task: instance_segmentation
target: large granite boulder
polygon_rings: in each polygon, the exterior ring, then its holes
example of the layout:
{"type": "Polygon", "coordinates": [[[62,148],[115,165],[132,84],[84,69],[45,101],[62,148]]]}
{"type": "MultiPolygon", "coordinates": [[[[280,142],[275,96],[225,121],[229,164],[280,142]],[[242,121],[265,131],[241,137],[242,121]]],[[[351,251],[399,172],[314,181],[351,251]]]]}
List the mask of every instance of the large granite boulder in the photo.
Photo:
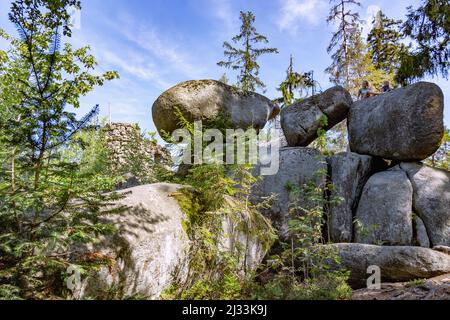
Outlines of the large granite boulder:
{"type": "Polygon", "coordinates": [[[385,168],[386,164],[382,161],[369,156],[360,155],[353,153],[342,153],[327,158],[329,170],[329,179],[333,186],[330,193],[330,199],[332,199],[329,210],[329,228],[331,241],[336,243],[345,242],[351,242],[353,235],[353,216],[356,211],[363,188],[369,178],[372,174],[385,168]]]}
{"type": "MultiPolygon", "coordinates": [[[[290,190],[292,186],[300,187],[308,183],[314,183],[319,186],[324,186],[326,179],[326,174],[327,166],[325,157],[318,150],[307,148],[282,148],[280,151],[279,169],[277,173],[273,175],[262,176],[252,191],[251,200],[256,204],[263,202],[273,196],[270,208],[262,208],[261,210],[266,216],[270,217],[274,225],[278,230],[282,239],[288,236],[288,223],[291,209],[293,204],[301,200],[290,190]]],[[[254,167],[255,174],[259,172],[259,166],[254,167]]],[[[302,205],[307,206],[306,200],[302,205]]]]}
{"type": "Polygon", "coordinates": [[[415,84],[374,97],[355,102],[351,108],[348,117],[349,141],[351,150],[357,153],[371,155],[393,160],[406,161],[423,160],[430,156],[439,148],[444,132],[443,115],[444,99],[442,90],[434,83],[420,82],[415,84]]]}
{"type": "Polygon", "coordinates": [[[357,226],[355,232],[355,242],[359,243],[372,244],[397,245],[411,245],[413,237],[412,212],[413,189],[407,175],[400,169],[381,172],[374,175],[370,178],[364,188],[356,213],[357,226]]]}
{"type": "Polygon", "coordinates": [[[401,163],[400,166],[406,173],[411,181],[414,192],[413,203],[414,209],[417,214],[422,220],[425,225],[432,246],[442,245],[446,246],[450,246],[450,172],[443,170],[435,169],[419,163],[401,163]]]}
{"type": "Polygon", "coordinates": [[[350,271],[350,277],[349,282],[352,287],[357,288],[361,288],[366,286],[367,280],[372,274],[368,272],[369,266],[379,266],[381,273],[381,282],[405,282],[423,278],[427,279],[445,274],[450,273],[450,255],[426,248],[406,246],[380,246],[352,243],[345,243],[343,244],[334,244],[330,245],[337,250],[341,259],[340,265],[331,262],[332,268],[340,268],[350,271]]]}
{"type": "MultiPolygon", "coordinates": [[[[100,269],[98,273],[83,279],[81,287],[74,295],[79,298],[109,298],[108,293],[112,290],[116,291],[116,297],[142,295],[152,299],[158,299],[162,293],[174,283],[183,283],[188,276],[190,253],[194,248],[184,225],[187,217],[180,207],[176,197],[184,186],[164,183],[144,185],[120,191],[124,197],[113,206],[118,208],[123,207],[120,213],[106,217],[107,221],[113,224],[119,230],[115,235],[101,238],[100,243],[88,248],[82,248],[83,255],[93,253],[108,258],[112,263],[100,269]]],[[[270,246],[267,242],[261,241],[259,234],[270,232],[270,226],[264,218],[257,213],[250,214],[241,209],[236,215],[237,208],[233,198],[227,197],[223,210],[217,213],[220,233],[216,234],[219,252],[228,252],[241,263],[241,270],[253,270],[259,265],[270,246]],[[233,220],[228,213],[234,211],[233,220]]]]}
{"type": "Polygon", "coordinates": [[[297,146],[306,147],[318,137],[317,132],[321,128],[327,131],[346,118],[350,107],[353,101],[348,91],[341,87],[337,86],[329,89],[322,93],[309,98],[302,101],[286,107],[281,110],[281,124],[289,146],[297,146]],[[327,119],[327,124],[324,125],[323,119],[327,119]]]}
{"type": "Polygon", "coordinates": [[[431,247],[430,242],[427,231],[425,225],[420,217],[416,216],[415,216],[413,220],[414,224],[414,238],[415,242],[414,244],[422,247],[429,248],[431,247]]]}
{"type": "Polygon", "coordinates": [[[258,130],[263,128],[269,119],[274,118],[279,112],[279,107],[267,98],[259,94],[252,92],[246,92],[218,81],[212,80],[194,80],[181,83],[171,88],[160,95],[153,105],[152,109],[153,121],[160,134],[164,132],[170,134],[175,130],[180,128],[179,124],[180,120],[176,113],[177,108],[188,121],[192,122],[200,120],[206,125],[221,122],[221,125],[225,125],[235,129],[239,128],[244,130],[252,127],[258,130]]]}

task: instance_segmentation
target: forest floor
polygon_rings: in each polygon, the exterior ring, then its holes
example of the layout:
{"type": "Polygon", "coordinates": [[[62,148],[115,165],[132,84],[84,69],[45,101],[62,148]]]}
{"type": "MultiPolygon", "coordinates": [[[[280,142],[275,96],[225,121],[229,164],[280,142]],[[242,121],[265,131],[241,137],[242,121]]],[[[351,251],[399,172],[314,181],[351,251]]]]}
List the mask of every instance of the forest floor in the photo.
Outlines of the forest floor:
{"type": "Polygon", "coordinates": [[[450,300],[450,273],[442,276],[437,277],[427,280],[419,280],[406,283],[383,283],[380,290],[366,289],[362,289],[354,291],[353,296],[353,300],[450,300]]]}

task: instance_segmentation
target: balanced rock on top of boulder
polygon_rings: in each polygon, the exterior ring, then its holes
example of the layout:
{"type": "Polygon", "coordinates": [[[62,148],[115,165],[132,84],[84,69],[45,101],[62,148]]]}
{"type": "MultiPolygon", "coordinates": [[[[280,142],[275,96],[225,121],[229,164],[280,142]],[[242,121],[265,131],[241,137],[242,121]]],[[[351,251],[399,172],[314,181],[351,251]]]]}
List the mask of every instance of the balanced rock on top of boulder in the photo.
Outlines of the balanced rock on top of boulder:
{"type": "Polygon", "coordinates": [[[289,146],[293,147],[297,146],[306,147],[318,137],[317,133],[320,128],[327,130],[335,126],[346,118],[350,107],[353,101],[349,92],[342,87],[337,86],[327,90],[320,94],[311,97],[302,101],[286,107],[281,112],[281,125],[287,140],[289,146]],[[327,123],[325,126],[322,119],[327,118],[327,123]]]}
{"type": "Polygon", "coordinates": [[[263,128],[267,122],[279,113],[279,107],[267,98],[259,94],[252,92],[246,92],[218,81],[212,80],[194,80],[181,83],[171,88],[160,95],[153,105],[152,109],[153,121],[160,134],[164,132],[171,134],[175,130],[180,128],[179,119],[176,114],[177,107],[188,121],[192,122],[200,120],[207,124],[217,120],[222,116],[226,117],[225,121],[229,123],[230,128],[234,128],[247,129],[252,127],[258,130],[263,128]]]}
{"type": "Polygon", "coordinates": [[[436,84],[423,82],[418,83],[374,97],[362,100],[353,104],[348,115],[349,141],[351,150],[356,153],[376,156],[391,160],[406,161],[422,160],[432,155],[439,147],[444,133],[443,114],[443,103],[444,99],[442,90],[436,84]]]}

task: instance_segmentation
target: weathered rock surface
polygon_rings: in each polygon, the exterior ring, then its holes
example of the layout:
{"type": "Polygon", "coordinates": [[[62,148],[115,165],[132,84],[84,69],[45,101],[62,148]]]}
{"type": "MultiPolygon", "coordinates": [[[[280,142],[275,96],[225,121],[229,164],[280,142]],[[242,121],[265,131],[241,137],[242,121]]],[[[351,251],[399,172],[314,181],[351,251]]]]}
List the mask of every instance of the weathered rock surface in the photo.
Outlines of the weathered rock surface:
{"type": "Polygon", "coordinates": [[[92,296],[96,297],[104,295],[107,290],[115,286],[121,289],[121,295],[128,296],[136,294],[142,294],[155,299],[174,281],[174,274],[178,269],[183,270],[182,264],[187,258],[189,247],[189,239],[182,226],[181,222],[185,217],[177,202],[170,194],[179,190],[181,186],[168,184],[142,185],[122,192],[131,192],[123,198],[118,205],[130,208],[116,216],[112,216],[107,219],[118,228],[118,233],[114,236],[103,239],[101,244],[93,250],[109,257],[116,263],[113,269],[102,268],[98,274],[85,280],[79,296],[84,297],[92,296]]]}
{"type": "MultiPolygon", "coordinates": [[[[282,148],[280,151],[280,163],[278,172],[273,175],[262,176],[260,181],[256,184],[252,191],[252,202],[259,203],[275,194],[276,197],[269,209],[261,209],[265,215],[270,217],[274,225],[279,231],[281,237],[288,235],[288,225],[290,206],[294,199],[287,186],[291,185],[299,187],[307,183],[312,181],[318,185],[323,185],[326,180],[325,175],[318,175],[318,173],[326,171],[327,166],[325,157],[318,150],[307,148],[282,148]]],[[[255,172],[259,172],[258,166],[254,167],[255,172]]]]}
{"type": "Polygon", "coordinates": [[[345,242],[351,242],[353,234],[353,216],[356,211],[363,188],[370,176],[375,172],[385,167],[383,162],[369,156],[360,155],[353,153],[343,153],[327,158],[330,182],[334,185],[330,194],[331,199],[340,197],[342,201],[336,204],[332,203],[330,209],[329,227],[331,240],[336,243],[345,242]]]}
{"type": "MultiPolygon", "coordinates": [[[[340,268],[346,269],[351,272],[349,283],[355,288],[361,288],[366,286],[368,277],[371,276],[367,272],[369,266],[377,266],[381,268],[381,282],[405,282],[417,279],[427,279],[445,274],[450,273],[450,256],[446,254],[426,248],[405,246],[380,246],[352,243],[336,244],[329,245],[337,249],[341,258],[340,268]]],[[[338,267],[334,264],[334,268],[338,267]]]]}
{"type": "Polygon", "coordinates": [[[416,244],[421,247],[430,248],[430,243],[426,228],[421,218],[417,216],[414,218],[415,236],[416,244]]]}
{"type": "MultiPolygon", "coordinates": [[[[119,297],[132,296],[138,294],[143,295],[151,299],[158,299],[163,291],[169,287],[174,281],[184,281],[188,273],[189,252],[192,244],[182,223],[186,218],[177,201],[172,195],[176,194],[183,186],[171,184],[162,183],[136,187],[122,191],[124,197],[114,206],[127,208],[119,214],[107,217],[108,221],[118,228],[118,232],[113,236],[102,238],[100,244],[90,248],[82,249],[107,257],[113,262],[107,267],[103,267],[96,275],[86,278],[83,282],[78,297],[85,297],[107,298],[107,292],[112,289],[116,290],[119,297]]],[[[239,260],[242,264],[242,270],[252,270],[258,266],[268,249],[268,244],[260,242],[259,237],[255,236],[258,232],[265,232],[263,223],[255,224],[254,215],[251,220],[249,214],[245,212],[241,212],[232,219],[223,212],[217,215],[222,227],[223,233],[217,235],[219,249],[239,256],[239,260]],[[235,247],[243,247],[243,251],[237,251],[235,247]],[[245,229],[241,223],[247,223],[245,229]],[[248,233],[241,231],[248,229],[248,233]]],[[[228,197],[226,207],[233,210],[233,200],[228,197]]]]}
{"type": "Polygon", "coordinates": [[[421,282],[416,283],[412,282],[402,283],[386,283],[382,284],[380,289],[360,289],[353,292],[352,300],[450,300],[450,273],[442,276],[437,277],[421,282]]]}
{"type": "Polygon", "coordinates": [[[263,128],[268,120],[276,116],[279,112],[279,108],[267,98],[259,94],[251,92],[245,92],[215,80],[195,80],[181,83],[161,94],[153,105],[152,110],[153,120],[159,133],[166,132],[170,134],[175,130],[180,128],[179,123],[179,118],[175,115],[176,107],[180,110],[186,119],[192,122],[202,120],[204,124],[208,124],[222,116],[226,118],[232,128],[248,129],[250,127],[257,129],[263,128]]]}
{"type": "Polygon", "coordinates": [[[413,236],[412,215],[412,203],[413,191],[411,183],[405,173],[401,170],[391,170],[378,173],[374,175],[370,178],[365,186],[357,209],[356,216],[359,226],[355,231],[355,242],[359,243],[374,244],[382,243],[386,245],[411,245],[413,236]]]}
{"type": "Polygon", "coordinates": [[[401,163],[400,167],[406,172],[412,184],[414,192],[414,210],[424,222],[432,246],[442,245],[446,246],[450,246],[450,173],[446,171],[432,168],[418,163],[401,163]]]}
{"type": "Polygon", "coordinates": [[[444,246],[436,246],[432,248],[434,249],[432,250],[434,250],[450,255],[450,247],[444,246]]]}
{"type": "Polygon", "coordinates": [[[430,156],[439,148],[444,131],[443,116],[443,92],[436,84],[424,82],[420,82],[415,84],[374,97],[355,102],[351,108],[348,117],[349,139],[350,147],[353,152],[381,157],[387,159],[405,161],[423,160],[430,156]]]}
{"type": "Polygon", "coordinates": [[[350,107],[353,102],[350,94],[343,88],[339,86],[328,89],[322,93],[304,100],[298,103],[288,106],[281,111],[281,124],[289,146],[297,146],[306,147],[317,138],[317,132],[319,128],[326,130],[330,129],[346,118],[350,107]],[[325,127],[320,119],[326,117],[328,122],[325,127]]]}

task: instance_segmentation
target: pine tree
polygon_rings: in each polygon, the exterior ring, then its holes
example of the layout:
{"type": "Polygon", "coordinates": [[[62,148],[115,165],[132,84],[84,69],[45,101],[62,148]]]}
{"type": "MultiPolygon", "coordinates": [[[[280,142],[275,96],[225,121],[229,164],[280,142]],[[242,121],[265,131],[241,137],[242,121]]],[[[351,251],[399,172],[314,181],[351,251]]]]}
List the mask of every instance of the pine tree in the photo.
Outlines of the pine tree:
{"type": "Polygon", "coordinates": [[[353,6],[361,6],[360,2],[356,0],[331,0],[332,6],[328,17],[327,18],[327,23],[338,23],[338,30],[333,35],[327,50],[328,54],[334,52],[332,55],[333,62],[326,70],[331,76],[330,80],[334,83],[348,88],[350,81],[350,70],[351,58],[349,52],[350,37],[357,29],[361,21],[357,12],[353,12],[350,8],[353,6]]]}
{"type": "Polygon", "coordinates": [[[3,37],[10,42],[9,50],[0,54],[3,58],[0,68],[0,146],[0,236],[0,297],[45,298],[52,294],[62,295],[64,275],[68,266],[72,264],[79,265],[81,270],[96,262],[77,258],[72,251],[74,246],[93,242],[98,234],[112,231],[111,227],[102,223],[100,217],[104,204],[112,198],[101,194],[113,185],[114,181],[95,172],[82,170],[81,158],[75,155],[68,157],[62,156],[72,143],[76,143],[73,138],[83,129],[87,127],[98,110],[98,105],[81,119],[77,119],[75,114],[67,110],[68,106],[79,108],[79,98],[105,82],[118,76],[116,72],[107,72],[102,75],[92,75],[96,62],[87,47],[74,50],[69,43],[62,44],[62,36],[71,37],[69,7],[81,7],[80,2],[75,0],[16,0],[12,3],[9,19],[17,27],[20,37],[14,38],[2,33],[3,37]]]}
{"type": "Polygon", "coordinates": [[[261,55],[271,53],[278,53],[277,48],[269,48],[265,47],[261,48],[254,47],[260,43],[267,44],[269,40],[263,35],[259,34],[254,26],[255,21],[255,17],[252,12],[244,12],[240,11],[240,19],[242,23],[240,31],[241,33],[232,38],[233,43],[237,44],[241,43],[241,47],[233,47],[233,45],[228,42],[224,42],[223,46],[225,50],[224,55],[229,59],[226,61],[222,61],[218,62],[218,65],[226,68],[230,68],[233,70],[239,70],[237,86],[246,91],[254,91],[258,88],[265,88],[264,84],[259,77],[260,67],[257,60],[261,55]]]}
{"type": "Polygon", "coordinates": [[[355,97],[357,94],[362,80],[367,80],[375,92],[383,86],[383,81],[389,81],[392,86],[395,86],[395,73],[387,68],[387,70],[378,67],[373,61],[373,57],[370,45],[363,40],[362,33],[362,28],[358,28],[350,35],[349,48],[349,56],[351,61],[349,70],[350,74],[349,90],[355,97]]]}
{"type": "Polygon", "coordinates": [[[316,90],[319,85],[317,81],[314,80],[314,72],[312,71],[306,72],[301,74],[294,71],[294,62],[293,57],[291,54],[289,66],[286,71],[286,79],[280,85],[280,86],[276,89],[282,93],[282,97],[274,100],[284,106],[289,105],[303,98],[309,94],[309,90],[311,90],[311,95],[314,95],[316,90]],[[294,97],[297,92],[298,94],[298,98],[294,97]]]}
{"type": "Polygon", "coordinates": [[[407,19],[402,28],[405,35],[414,41],[414,45],[412,49],[402,54],[400,67],[398,73],[397,78],[399,82],[404,85],[410,83],[416,79],[420,79],[428,75],[433,76],[440,75],[447,78],[450,65],[450,2],[447,0],[423,0],[421,6],[415,10],[411,7],[408,8],[408,12],[407,19]]]}
{"type": "Polygon", "coordinates": [[[373,27],[368,36],[367,41],[370,49],[371,59],[377,69],[380,69],[386,72],[391,73],[396,72],[399,67],[402,53],[406,50],[405,45],[400,42],[402,40],[403,36],[400,31],[400,27],[403,21],[399,20],[394,20],[389,18],[380,10],[373,21],[373,27]]]}

